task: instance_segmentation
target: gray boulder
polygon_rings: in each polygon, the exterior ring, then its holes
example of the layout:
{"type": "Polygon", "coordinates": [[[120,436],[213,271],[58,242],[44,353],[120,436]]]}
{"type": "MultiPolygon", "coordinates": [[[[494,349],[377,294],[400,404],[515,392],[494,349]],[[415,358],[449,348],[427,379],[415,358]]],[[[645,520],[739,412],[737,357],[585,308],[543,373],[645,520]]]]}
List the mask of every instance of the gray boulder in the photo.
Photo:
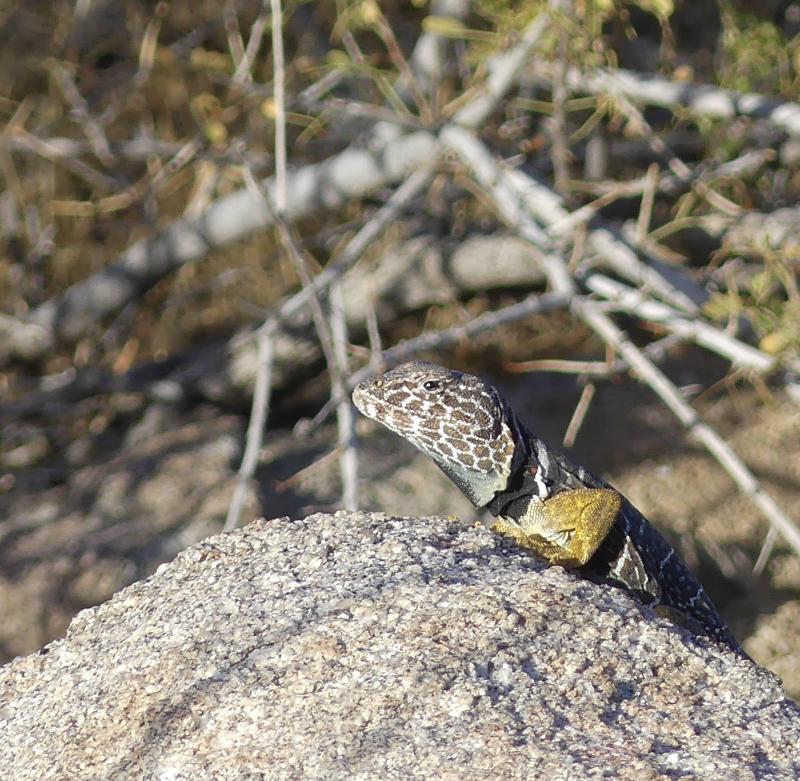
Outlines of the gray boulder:
{"type": "Polygon", "coordinates": [[[76,616],[65,638],[0,669],[0,779],[170,779],[658,779],[795,779],[800,771],[800,722],[798,707],[784,696],[778,679],[764,669],[666,623],[616,589],[593,585],[557,568],[548,568],[482,528],[465,529],[454,520],[399,518],[379,514],[339,513],[300,520],[260,520],[240,531],[207,539],[101,606],[76,616]]]}

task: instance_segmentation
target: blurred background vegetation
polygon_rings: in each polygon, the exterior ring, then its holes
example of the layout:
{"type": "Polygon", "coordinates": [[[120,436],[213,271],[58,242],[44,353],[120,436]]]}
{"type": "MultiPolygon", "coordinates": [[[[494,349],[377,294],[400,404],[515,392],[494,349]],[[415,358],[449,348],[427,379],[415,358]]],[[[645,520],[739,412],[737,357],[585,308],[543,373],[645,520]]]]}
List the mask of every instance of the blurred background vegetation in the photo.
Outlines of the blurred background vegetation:
{"type": "MultiPolygon", "coordinates": [[[[268,35],[251,68],[252,78],[236,79],[237,67],[261,2],[41,2],[7,3],[0,20],[4,138],[2,162],[4,181],[0,267],[3,311],[21,317],[38,304],[108,264],[125,247],[181,214],[200,212],[212,200],[242,186],[241,161],[244,156],[259,175],[271,172],[274,124],[268,35]],[[103,140],[93,147],[87,117],[99,126],[103,140]]],[[[678,2],[578,2],[574,19],[561,19],[569,33],[570,60],[578,66],[622,66],[795,101],[798,96],[800,5],[789,3],[678,2]]],[[[49,356],[48,370],[98,363],[119,371],[145,358],[166,356],[216,330],[235,327],[278,299],[298,281],[269,236],[261,235],[186,267],[148,292],[133,311],[68,351],[49,356]]],[[[430,17],[426,3],[297,2],[286,5],[290,153],[293,164],[318,160],[359,139],[352,121],[304,112],[297,95],[335,68],[346,72],[347,96],[379,107],[399,73],[390,52],[394,39],[407,55],[430,17]],[[355,63],[341,40],[351,34],[365,59],[355,63]]],[[[770,350],[798,349],[800,314],[796,285],[797,243],[767,252],[761,247],[723,247],[711,260],[720,265],[728,253],[757,256],[761,269],[711,303],[709,311],[719,319],[746,310],[770,350]]],[[[502,48],[541,10],[542,2],[488,2],[475,2],[468,21],[439,26],[463,44],[465,61],[475,65],[502,48]]],[[[753,143],[753,127],[712,119],[670,116],[670,132],[684,131],[694,158],[732,159],[753,143]]],[[[549,111],[545,94],[533,104],[521,98],[507,100],[486,133],[496,134],[504,152],[533,158],[545,151],[536,112],[549,111]]],[[[798,170],[775,165],[750,178],[720,183],[720,192],[742,206],[766,211],[797,202],[798,170]]],[[[625,124],[608,98],[583,98],[569,115],[576,143],[598,124],[610,132],[625,133],[625,124]]],[[[310,249],[325,261],[327,233],[359,215],[356,203],[349,214],[322,214],[301,229],[310,249]]],[[[682,226],[708,206],[677,204],[671,213],[655,213],[663,233],[678,211],[682,226]]],[[[441,83],[440,105],[445,107],[469,86],[454,78],[441,83]]],[[[612,160],[610,174],[620,179],[641,171],[642,160],[612,160]]],[[[556,28],[540,45],[543,58],[551,57],[559,42],[556,28]]],[[[579,190],[568,192],[574,206],[591,199],[579,190]]],[[[780,148],[779,133],[769,140],[780,148]]]]}

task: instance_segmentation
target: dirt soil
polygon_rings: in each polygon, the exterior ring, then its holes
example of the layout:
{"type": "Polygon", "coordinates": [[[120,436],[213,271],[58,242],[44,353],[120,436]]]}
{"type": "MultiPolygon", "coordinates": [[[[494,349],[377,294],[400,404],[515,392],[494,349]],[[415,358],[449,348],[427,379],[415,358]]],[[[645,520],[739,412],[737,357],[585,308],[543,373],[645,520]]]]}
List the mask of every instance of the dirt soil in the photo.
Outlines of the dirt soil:
{"type": "MultiPolygon", "coordinates": [[[[76,471],[66,484],[42,492],[9,490],[0,499],[0,662],[33,651],[62,634],[74,612],[109,598],[113,592],[148,574],[183,548],[221,529],[238,462],[243,426],[241,419],[206,408],[187,413],[169,413],[147,423],[145,435],[120,437],[118,449],[90,468],[76,471]]],[[[697,574],[752,657],[781,676],[791,697],[800,698],[800,560],[779,542],[763,575],[754,578],[751,570],[767,531],[767,523],[710,456],[689,441],[672,417],[642,387],[623,381],[599,387],[572,454],[621,489],[669,538],[697,574]]],[[[767,398],[746,386],[723,390],[696,405],[727,439],[796,521],[800,486],[800,407],[778,390],[767,398]]],[[[389,432],[361,418],[362,507],[405,515],[456,515],[468,524],[481,518],[433,464],[389,432]]],[[[330,425],[298,438],[286,429],[269,432],[258,481],[249,500],[247,515],[302,517],[312,511],[334,507],[339,493],[338,462],[329,454],[336,434],[330,425]]],[[[579,394],[572,380],[537,375],[498,382],[526,423],[551,443],[559,443],[579,394]]]]}

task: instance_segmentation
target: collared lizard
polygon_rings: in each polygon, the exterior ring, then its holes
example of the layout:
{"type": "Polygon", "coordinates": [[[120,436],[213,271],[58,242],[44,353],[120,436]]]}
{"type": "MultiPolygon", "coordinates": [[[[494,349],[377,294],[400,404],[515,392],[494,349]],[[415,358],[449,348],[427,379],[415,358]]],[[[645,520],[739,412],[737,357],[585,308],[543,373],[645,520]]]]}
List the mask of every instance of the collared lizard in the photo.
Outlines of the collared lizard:
{"type": "Polygon", "coordinates": [[[744,654],[708,596],[672,547],[630,502],[614,488],[554,450],[525,427],[497,390],[477,377],[421,361],[414,361],[362,382],[354,389],[353,402],[363,414],[387,426],[434,460],[476,507],[488,509],[497,519],[491,527],[551,563],[574,569],[588,579],[619,586],[675,623],[744,654]]]}

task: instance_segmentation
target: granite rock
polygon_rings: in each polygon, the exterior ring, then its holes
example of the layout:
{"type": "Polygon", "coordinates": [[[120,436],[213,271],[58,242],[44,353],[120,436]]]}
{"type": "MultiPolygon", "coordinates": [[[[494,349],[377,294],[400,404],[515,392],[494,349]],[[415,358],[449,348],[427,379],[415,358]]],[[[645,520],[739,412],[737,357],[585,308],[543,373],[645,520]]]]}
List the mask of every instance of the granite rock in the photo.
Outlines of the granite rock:
{"type": "Polygon", "coordinates": [[[10,779],[171,779],[596,779],[795,779],[800,771],[800,712],[772,673],[665,622],[618,590],[588,583],[559,568],[546,566],[480,527],[465,529],[454,520],[406,518],[364,513],[341,513],[297,519],[259,520],[234,533],[208,538],[102,605],[76,615],[65,638],[0,669],[0,777],[10,779]]]}

